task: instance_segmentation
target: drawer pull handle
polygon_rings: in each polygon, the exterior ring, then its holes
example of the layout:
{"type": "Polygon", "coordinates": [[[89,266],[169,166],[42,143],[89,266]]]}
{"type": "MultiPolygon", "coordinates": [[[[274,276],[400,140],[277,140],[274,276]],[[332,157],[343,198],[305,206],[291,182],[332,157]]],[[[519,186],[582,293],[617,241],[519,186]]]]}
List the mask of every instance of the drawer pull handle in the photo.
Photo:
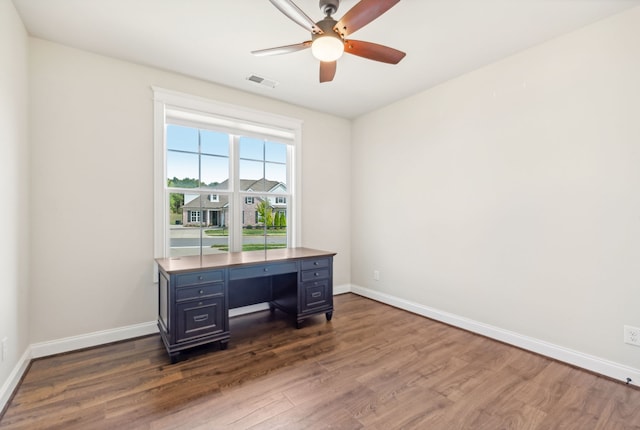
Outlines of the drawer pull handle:
{"type": "Polygon", "coordinates": [[[312,299],[313,298],[317,298],[321,296],[321,292],[315,292],[311,294],[312,299]]]}
{"type": "Polygon", "coordinates": [[[314,276],[318,277],[320,275],[317,271],[316,273],[315,271],[314,276]]]}
{"type": "Polygon", "coordinates": [[[204,278],[203,276],[198,276],[198,280],[202,281],[204,278]]]}
{"type": "Polygon", "coordinates": [[[315,260],[313,264],[316,266],[320,265],[318,264],[320,263],[316,261],[315,260]]]}
{"type": "Polygon", "coordinates": [[[264,268],[264,272],[268,272],[270,270],[268,268],[264,268]]]}
{"type": "Polygon", "coordinates": [[[200,291],[199,289],[199,294],[203,294],[204,292],[205,291],[201,289],[200,291]]]}
{"type": "Polygon", "coordinates": [[[194,316],[193,318],[194,322],[203,322],[207,320],[208,319],[208,315],[206,314],[202,315],[194,316]]]}

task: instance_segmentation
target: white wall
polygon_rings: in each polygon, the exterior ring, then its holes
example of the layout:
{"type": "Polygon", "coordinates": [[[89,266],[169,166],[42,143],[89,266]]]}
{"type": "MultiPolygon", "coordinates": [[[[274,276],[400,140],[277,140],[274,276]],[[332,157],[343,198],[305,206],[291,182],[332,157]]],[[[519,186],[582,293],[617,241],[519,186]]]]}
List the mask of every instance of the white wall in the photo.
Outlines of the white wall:
{"type": "Polygon", "coordinates": [[[11,1],[0,1],[0,194],[3,206],[0,212],[0,273],[2,277],[0,284],[0,341],[6,337],[5,359],[0,364],[0,410],[3,405],[3,395],[10,395],[9,375],[13,373],[29,343],[28,332],[28,296],[29,286],[28,275],[29,211],[28,118],[28,35],[11,1]]]}
{"type": "Polygon", "coordinates": [[[352,129],[352,284],[635,368],[640,368],[640,348],[622,343],[623,324],[640,325],[640,76],[640,7],[623,13],[471,73],[357,119],[352,129]],[[380,270],[380,282],[372,279],[374,269],[380,270]]]}
{"type": "Polygon", "coordinates": [[[348,284],[350,279],[349,190],[350,123],[346,120],[186,77],[85,52],[38,39],[30,39],[31,140],[33,153],[32,196],[33,256],[32,260],[31,343],[42,342],[152,321],[156,319],[157,295],[152,279],[153,243],[153,140],[152,85],[303,120],[302,245],[337,251],[334,284],[348,284]],[[326,208],[328,198],[333,207],[330,212],[326,208]]]}

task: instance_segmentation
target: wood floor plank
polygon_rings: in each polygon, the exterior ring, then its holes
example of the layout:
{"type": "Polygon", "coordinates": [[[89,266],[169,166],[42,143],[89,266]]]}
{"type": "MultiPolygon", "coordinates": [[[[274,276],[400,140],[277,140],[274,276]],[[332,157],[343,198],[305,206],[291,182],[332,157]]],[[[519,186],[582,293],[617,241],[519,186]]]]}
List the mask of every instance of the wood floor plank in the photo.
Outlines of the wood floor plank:
{"type": "Polygon", "coordinates": [[[291,319],[280,313],[260,312],[231,319],[232,338],[226,351],[214,346],[200,347],[184,354],[183,360],[172,366],[158,336],[149,336],[33,361],[0,421],[0,429],[147,429],[152,430],[187,429],[444,429],[517,429],[536,430],[561,429],[597,430],[640,429],[640,390],[523,350],[351,294],[335,296],[335,313],[330,323],[321,316],[307,320],[296,330],[291,319]]]}

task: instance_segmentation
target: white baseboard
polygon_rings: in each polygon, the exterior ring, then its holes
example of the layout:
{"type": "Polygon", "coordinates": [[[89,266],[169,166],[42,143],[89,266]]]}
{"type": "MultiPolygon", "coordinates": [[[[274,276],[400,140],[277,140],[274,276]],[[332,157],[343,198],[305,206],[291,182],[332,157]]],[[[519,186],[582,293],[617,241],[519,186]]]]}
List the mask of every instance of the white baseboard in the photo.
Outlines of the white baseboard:
{"type": "Polygon", "coordinates": [[[11,396],[18,385],[22,377],[26,371],[29,365],[31,357],[31,351],[29,346],[27,348],[5,382],[0,389],[0,413],[9,401],[11,396]]]}
{"type": "Polygon", "coordinates": [[[377,291],[368,288],[352,285],[351,292],[401,309],[463,329],[530,351],[603,375],[626,383],[629,377],[632,385],[640,386],[640,369],[634,368],[547,342],[476,321],[377,291]]]}
{"type": "Polygon", "coordinates": [[[334,286],[333,290],[333,294],[336,295],[348,293],[352,291],[351,286],[351,284],[342,284],[344,285],[334,286]]]}
{"type": "Polygon", "coordinates": [[[263,302],[265,303],[260,303],[256,304],[233,309],[229,309],[229,316],[230,318],[251,313],[261,311],[268,310],[269,306],[268,302],[263,302]]]}
{"type": "Polygon", "coordinates": [[[158,333],[157,322],[153,321],[123,327],[95,332],[49,341],[36,343],[31,345],[31,358],[37,358],[71,351],[123,340],[158,333]]]}

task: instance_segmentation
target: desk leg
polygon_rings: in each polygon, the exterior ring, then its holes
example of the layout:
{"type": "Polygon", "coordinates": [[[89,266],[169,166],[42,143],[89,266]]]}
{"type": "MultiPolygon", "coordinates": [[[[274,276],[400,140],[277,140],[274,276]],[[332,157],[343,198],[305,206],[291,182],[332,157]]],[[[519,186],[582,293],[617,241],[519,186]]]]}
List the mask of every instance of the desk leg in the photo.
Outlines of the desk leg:
{"type": "Polygon", "coordinates": [[[226,350],[228,346],[228,340],[223,340],[221,341],[220,342],[220,349],[222,350],[226,350]]]}
{"type": "Polygon", "coordinates": [[[330,311],[325,313],[326,319],[327,321],[331,321],[333,313],[333,311],[330,311]]]}
{"type": "Polygon", "coordinates": [[[271,313],[271,314],[275,313],[276,308],[275,307],[272,303],[269,303],[269,309],[271,313]]]}
{"type": "Polygon", "coordinates": [[[176,364],[179,360],[180,352],[170,352],[169,355],[171,364],[176,364]]]}

